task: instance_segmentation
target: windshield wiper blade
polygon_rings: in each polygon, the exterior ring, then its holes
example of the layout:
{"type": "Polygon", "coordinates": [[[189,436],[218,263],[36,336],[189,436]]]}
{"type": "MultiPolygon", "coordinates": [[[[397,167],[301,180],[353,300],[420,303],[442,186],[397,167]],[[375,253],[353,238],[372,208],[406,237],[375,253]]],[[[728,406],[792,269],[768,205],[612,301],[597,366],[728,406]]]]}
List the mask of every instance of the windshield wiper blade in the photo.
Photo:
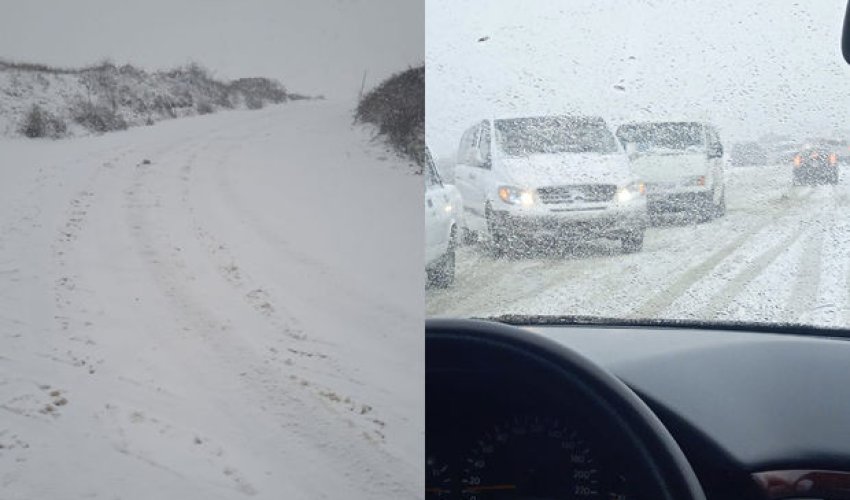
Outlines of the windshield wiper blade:
{"type": "Polygon", "coordinates": [[[505,314],[505,315],[477,318],[517,326],[592,326],[622,328],[643,327],[652,327],[670,329],[691,329],[721,331],[742,331],[760,333],[789,334],[850,339],[850,330],[837,327],[817,326],[795,323],[769,323],[722,321],[705,321],[682,319],[642,318],[638,319],[572,315],[539,315],[505,314]]]}

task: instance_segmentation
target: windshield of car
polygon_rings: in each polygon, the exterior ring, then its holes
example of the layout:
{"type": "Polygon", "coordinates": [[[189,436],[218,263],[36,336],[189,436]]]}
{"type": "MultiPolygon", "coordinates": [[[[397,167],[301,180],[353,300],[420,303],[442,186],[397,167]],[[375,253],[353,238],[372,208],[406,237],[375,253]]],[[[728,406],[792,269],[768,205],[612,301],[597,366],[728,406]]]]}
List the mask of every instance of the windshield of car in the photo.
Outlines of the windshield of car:
{"type": "Polygon", "coordinates": [[[436,157],[449,158],[445,179],[458,190],[464,204],[451,223],[460,229],[457,245],[438,247],[433,261],[453,266],[452,283],[426,289],[426,312],[431,317],[572,316],[644,321],[683,320],[716,324],[735,322],[850,328],[850,148],[850,71],[839,51],[846,0],[803,2],[793,0],[715,1],[674,0],[622,2],[590,0],[529,0],[520,7],[513,0],[426,1],[426,138],[436,157]],[[591,117],[613,132],[623,159],[604,159],[583,152],[614,151],[602,126],[574,126],[557,117],[591,117]],[[818,162],[798,157],[807,141],[831,145],[818,162]],[[500,163],[499,150],[533,168],[505,168],[500,163]],[[493,133],[492,161],[480,138],[490,140],[482,123],[493,133]],[[491,121],[492,118],[540,117],[491,121]]]}
{"type": "Polygon", "coordinates": [[[623,144],[632,144],[637,152],[660,154],[673,154],[685,152],[692,152],[699,153],[705,150],[705,133],[702,125],[697,123],[647,123],[643,124],[630,124],[621,126],[617,131],[617,136],[623,144]]]}
{"type": "Polygon", "coordinates": [[[535,117],[532,118],[504,119],[495,121],[496,142],[501,152],[507,156],[520,157],[535,154],[583,153],[617,153],[617,147],[615,139],[602,120],[561,117],[535,117]]]}

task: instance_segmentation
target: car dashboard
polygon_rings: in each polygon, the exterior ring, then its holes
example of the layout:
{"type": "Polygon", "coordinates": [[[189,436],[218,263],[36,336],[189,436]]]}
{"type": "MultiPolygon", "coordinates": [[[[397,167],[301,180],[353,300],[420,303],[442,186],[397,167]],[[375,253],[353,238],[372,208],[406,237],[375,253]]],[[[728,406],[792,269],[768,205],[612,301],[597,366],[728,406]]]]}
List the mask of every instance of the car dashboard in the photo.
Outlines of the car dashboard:
{"type": "MultiPolygon", "coordinates": [[[[682,451],[707,499],[850,499],[850,384],[850,344],[845,338],[726,330],[665,327],[533,326],[516,329],[530,339],[546,339],[567,348],[620,381],[651,411],[682,451]]],[[[655,498],[648,477],[653,474],[629,439],[615,413],[598,412],[593,401],[530,366],[493,358],[486,350],[468,367],[468,358],[443,366],[426,357],[427,449],[426,498],[500,499],[517,498],[598,498],[624,500],[655,498]]]]}

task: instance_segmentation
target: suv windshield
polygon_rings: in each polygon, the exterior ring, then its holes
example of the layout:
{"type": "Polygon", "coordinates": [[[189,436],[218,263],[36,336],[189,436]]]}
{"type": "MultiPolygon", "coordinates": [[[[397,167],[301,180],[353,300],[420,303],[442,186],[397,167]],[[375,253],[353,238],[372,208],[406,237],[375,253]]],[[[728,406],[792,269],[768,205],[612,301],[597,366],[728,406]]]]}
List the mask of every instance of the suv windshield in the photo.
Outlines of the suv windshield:
{"type": "Polygon", "coordinates": [[[565,117],[534,117],[532,118],[503,119],[494,121],[496,133],[496,141],[501,152],[508,156],[519,157],[537,154],[579,153],[617,153],[617,146],[614,136],[607,128],[603,120],[565,117]]]}
{"type": "Polygon", "coordinates": [[[679,123],[651,123],[622,125],[617,131],[617,136],[623,144],[633,144],[637,152],[655,153],[662,154],[668,152],[702,152],[705,147],[705,134],[702,124],[681,122],[679,123]]]}
{"type": "Polygon", "coordinates": [[[590,0],[528,0],[519,8],[515,0],[426,1],[426,138],[436,157],[447,159],[444,178],[462,197],[457,246],[452,247],[453,284],[426,289],[426,314],[436,317],[576,317],[645,322],[691,321],[706,324],[798,325],[850,329],[850,147],[850,78],[840,48],[846,0],[741,2],[673,0],[621,2],[590,0]],[[807,141],[821,145],[817,155],[803,152],[807,141]]]}

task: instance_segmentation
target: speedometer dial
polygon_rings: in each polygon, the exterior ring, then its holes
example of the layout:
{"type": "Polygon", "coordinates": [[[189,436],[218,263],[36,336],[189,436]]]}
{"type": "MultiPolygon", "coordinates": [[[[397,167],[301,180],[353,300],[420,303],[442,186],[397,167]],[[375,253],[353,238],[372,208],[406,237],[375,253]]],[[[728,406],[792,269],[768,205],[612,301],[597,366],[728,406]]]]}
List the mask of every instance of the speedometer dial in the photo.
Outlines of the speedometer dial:
{"type": "Polygon", "coordinates": [[[512,499],[609,499],[627,500],[632,498],[626,492],[624,482],[607,471],[577,430],[554,418],[528,417],[518,417],[509,421],[496,425],[478,441],[465,460],[459,487],[462,499],[471,500],[512,499]]]}
{"type": "Polygon", "coordinates": [[[433,455],[426,455],[426,500],[449,499],[455,498],[455,494],[453,489],[452,478],[449,472],[449,468],[448,464],[441,461],[433,455]]]}

